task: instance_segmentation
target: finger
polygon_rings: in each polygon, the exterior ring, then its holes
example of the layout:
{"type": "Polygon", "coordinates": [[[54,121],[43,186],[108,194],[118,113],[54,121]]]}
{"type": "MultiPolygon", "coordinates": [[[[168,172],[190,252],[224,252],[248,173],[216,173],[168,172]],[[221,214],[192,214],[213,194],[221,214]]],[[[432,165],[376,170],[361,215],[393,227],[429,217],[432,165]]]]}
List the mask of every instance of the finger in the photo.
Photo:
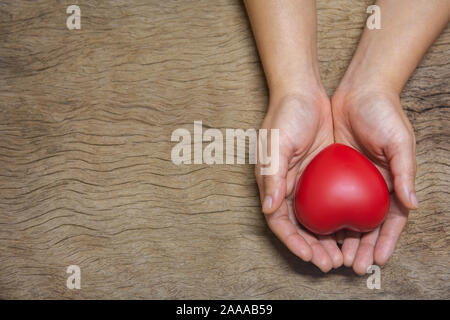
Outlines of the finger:
{"type": "Polygon", "coordinates": [[[319,236],[319,241],[324,249],[326,250],[332,261],[333,267],[334,268],[339,268],[343,263],[343,257],[342,253],[337,245],[336,239],[331,235],[326,235],[328,236],[319,236]]]}
{"type": "Polygon", "coordinates": [[[341,250],[343,255],[344,265],[350,268],[353,264],[354,259],[359,246],[361,235],[359,232],[352,231],[350,230],[346,230],[346,235],[341,250]]]}
{"type": "Polygon", "coordinates": [[[262,177],[260,173],[260,165],[256,163],[254,172],[260,195],[260,199],[261,203],[262,204],[264,197],[264,188],[263,181],[262,177]]]}
{"type": "Polygon", "coordinates": [[[415,149],[415,141],[413,136],[401,139],[400,143],[390,146],[386,151],[386,155],[388,159],[394,180],[394,189],[396,194],[403,205],[412,210],[418,209],[418,203],[415,191],[416,160],[415,149]]]}
{"type": "Polygon", "coordinates": [[[367,233],[362,236],[359,245],[353,264],[353,268],[355,272],[359,275],[365,275],[369,267],[373,264],[374,256],[374,249],[379,233],[379,227],[377,229],[367,233]]]}
{"type": "Polygon", "coordinates": [[[381,228],[380,234],[375,247],[375,251],[374,258],[377,265],[384,265],[388,260],[392,254],[395,248],[401,233],[405,226],[407,222],[408,214],[408,209],[401,204],[396,197],[392,197],[390,211],[386,219],[381,228]]]}
{"type": "Polygon", "coordinates": [[[262,175],[264,192],[263,209],[264,214],[270,214],[275,212],[280,206],[286,195],[286,178],[288,170],[288,161],[287,157],[281,152],[279,153],[278,170],[275,170],[275,173],[262,175]]]}
{"type": "Polygon", "coordinates": [[[301,174],[300,170],[299,172],[300,164],[301,163],[297,163],[294,167],[288,169],[288,171],[286,181],[286,193],[287,195],[291,194],[297,183],[301,174]]]}
{"type": "Polygon", "coordinates": [[[339,230],[336,234],[336,241],[337,243],[342,245],[344,241],[345,237],[345,231],[343,230],[339,230]]]}
{"type": "Polygon", "coordinates": [[[332,269],[333,265],[332,259],[314,234],[313,234],[300,225],[294,214],[292,201],[286,201],[288,210],[288,217],[292,224],[296,227],[297,231],[302,238],[310,245],[312,251],[312,255],[311,262],[318,267],[321,271],[326,272],[330,271],[332,269]]]}
{"type": "Polygon", "coordinates": [[[312,249],[312,257],[311,262],[319,268],[322,272],[326,272],[330,271],[333,267],[333,262],[329,254],[315,236],[311,233],[302,227],[299,231],[299,233],[306,241],[312,249]]]}
{"type": "Polygon", "coordinates": [[[265,216],[269,227],[274,233],[286,246],[289,250],[300,258],[305,261],[310,261],[313,255],[311,247],[299,233],[297,229],[294,225],[290,220],[288,216],[288,210],[287,206],[286,201],[283,201],[279,209],[273,214],[266,214],[265,216]]]}
{"type": "Polygon", "coordinates": [[[329,272],[333,267],[333,263],[331,258],[325,249],[321,244],[320,242],[316,240],[317,241],[313,241],[310,245],[312,249],[312,257],[311,262],[315,265],[323,272],[329,272]]]}

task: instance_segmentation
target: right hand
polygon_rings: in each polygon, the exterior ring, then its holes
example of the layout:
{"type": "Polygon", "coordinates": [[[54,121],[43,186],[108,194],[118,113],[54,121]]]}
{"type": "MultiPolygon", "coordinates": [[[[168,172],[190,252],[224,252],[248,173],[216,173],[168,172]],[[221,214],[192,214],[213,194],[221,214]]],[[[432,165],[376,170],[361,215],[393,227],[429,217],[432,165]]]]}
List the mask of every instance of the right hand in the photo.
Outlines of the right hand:
{"type": "MultiPolygon", "coordinates": [[[[269,108],[261,128],[268,129],[279,129],[279,168],[277,173],[273,175],[261,175],[259,162],[255,167],[255,174],[259,189],[264,214],[269,227],[282,242],[287,246],[290,251],[305,261],[310,261],[324,272],[340,267],[343,263],[343,257],[335,239],[334,235],[324,236],[316,236],[300,225],[296,219],[293,207],[293,199],[296,182],[309,161],[320,151],[334,142],[333,133],[333,125],[329,97],[320,89],[318,93],[298,94],[293,94],[278,96],[271,96],[269,108]]],[[[270,130],[268,130],[268,138],[270,138],[270,130]]]]}

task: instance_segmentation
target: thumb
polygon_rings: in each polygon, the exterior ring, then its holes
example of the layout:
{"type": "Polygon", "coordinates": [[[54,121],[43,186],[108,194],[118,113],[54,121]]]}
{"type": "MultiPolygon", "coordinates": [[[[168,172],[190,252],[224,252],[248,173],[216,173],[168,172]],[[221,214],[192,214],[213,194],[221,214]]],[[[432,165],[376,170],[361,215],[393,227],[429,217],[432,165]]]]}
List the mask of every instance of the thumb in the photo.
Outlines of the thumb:
{"type": "Polygon", "coordinates": [[[288,156],[286,146],[280,147],[279,142],[278,131],[275,131],[274,140],[272,135],[266,140],[264,136],[259,136],[261,143],[258,144],[258,158],[259,162],[258,171],[256,174],[262,177],[262,186],[264,197],[262,200],[262,209],[265,214],[270,214],[275,212],[280,206],[285,197],[286,191],[286,178],[288,170],[288,156]],[[268,160],[267,149],[270,145],[270,158],[268,160]],[[263,167],[262,164],[269,165],[270,161],[270,167],[263,167]]]}
{"type": "Polygon", "coordinates": [[[288,162],[286,158],[280,156],[279,163],[279,167],[277,172],[273,174],[263,175],[264,195],[263,204],[262,209],[265,214],[270,214],[275,212],[281,205],[285,197],[286,193],[286,179],[288,162]]]}
{"type": "Polygon", "coordinates": [[[418,209],[418,203],[415,191],[416,160],[415,149],[415,141],[413,137],[410,137],[407,141],[399,144],[387,153],[390,164],[391,171],[394,179],[394,190],[398,198],[404,206],[412,210],[418,209]]]}

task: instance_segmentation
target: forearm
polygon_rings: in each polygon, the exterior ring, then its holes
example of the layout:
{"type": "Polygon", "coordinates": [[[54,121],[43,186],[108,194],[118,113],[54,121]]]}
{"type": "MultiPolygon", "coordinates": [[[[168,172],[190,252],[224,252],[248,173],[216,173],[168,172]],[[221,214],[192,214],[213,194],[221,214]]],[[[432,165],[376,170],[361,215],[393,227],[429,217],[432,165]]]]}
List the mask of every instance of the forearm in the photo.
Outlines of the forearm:
{"type": "Polygon", "coordinates": [[[434,41],[442,30],[448,23],[450,11],[450,1],[446,0],[380,0],[375,3],[381,8],[381,29],[370,30],[366,28],[364,31],[356,52],[339,88],[345,90],[354,86],[368,86],[376,88],[392,90],[399,94],[428,48],[434,41]]]}
{"type": "Polygon", "coordinates": [[[245,0],[245,3],[262,62],[270,92],[285,92],[294,89],[301,91],[321,87],[318,66],[316,44],[316,9],[314,0],[245,0]]]}

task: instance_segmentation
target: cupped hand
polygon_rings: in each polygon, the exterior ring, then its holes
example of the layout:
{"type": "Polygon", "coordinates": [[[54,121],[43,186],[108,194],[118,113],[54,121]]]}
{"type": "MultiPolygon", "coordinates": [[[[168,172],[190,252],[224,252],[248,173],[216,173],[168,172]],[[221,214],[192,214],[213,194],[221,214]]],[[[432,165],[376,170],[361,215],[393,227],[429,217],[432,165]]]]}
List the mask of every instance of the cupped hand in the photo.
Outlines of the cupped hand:
{"type": "MultiPolygon", "coordinates": [[[[258,163],[255,167],[255,173],[260,193],[264,214],[269,227],[282,242],[296,255],[305,261],[310,261],[320,268],[324,273],[343,264],[343,257],[335,239],[334,235],[326,236],[317,236],[308,231],[297,222],[293,208],[293,195],[296,182],[302,171],[311,159],[324,148],[333,143],[333,126],[329,99],[325,92],[306,94],[291,94],[278,97],[272,96],[267,113],[262,125],[264,129],[279,129],[279,167],[277,173],[272,175],[261,175],[261,168],[258,163]]],[[[270,137],[270,130],[268,130],[268,137],[270,137]]]]}
{"type": "Polygon", "coordinates": [[[339,242],[343,241],[342,250],[345,266],[352,266],[356,274],[365,274],[374,261],[378,266],[386,263],[392,254],[401,233],[406,224],[409,210],[417,209],[418,205],[415,193],[414,183],[416,170],[415,149],[415,139],[412,127],[401,106],[398,94],[385,89],[369,89],[365,88],[344,93],[337,91],[332,99],[332,108],[334,127],[334,134],[336,142],[348,145],[360,151],[374,163],[383,175],[391,193],[389,213],[381,227],[371,232],[363,234],[351,231],[339,231],[336,236],[339,242]]]}

